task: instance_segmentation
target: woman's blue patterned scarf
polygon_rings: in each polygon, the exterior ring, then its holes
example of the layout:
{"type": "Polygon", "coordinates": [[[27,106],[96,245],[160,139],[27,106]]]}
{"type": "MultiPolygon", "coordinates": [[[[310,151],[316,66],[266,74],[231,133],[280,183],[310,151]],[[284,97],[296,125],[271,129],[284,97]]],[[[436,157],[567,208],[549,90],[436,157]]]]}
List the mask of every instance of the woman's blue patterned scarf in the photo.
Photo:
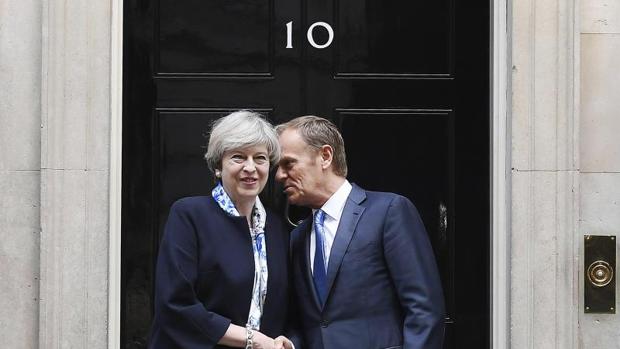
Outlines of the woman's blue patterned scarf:
{"type": "MultiPolygon", "coordinates": [[[[254,256],[255,272],[252,296],[247,324],[255,330],[260,330],[260,321],[267,292],[267,284],[268,274],[266,248],[264,233],[266,218],[266,212],[264,207],[259,198],[256,196],[256,201],[252,211],[252,225],[250,228],[254,256]]],[[[217,186],[212,190],[212,197],[224,211],[233,216],[240,216],[233,202],[225,191],[220,181],[217,186]]]]}

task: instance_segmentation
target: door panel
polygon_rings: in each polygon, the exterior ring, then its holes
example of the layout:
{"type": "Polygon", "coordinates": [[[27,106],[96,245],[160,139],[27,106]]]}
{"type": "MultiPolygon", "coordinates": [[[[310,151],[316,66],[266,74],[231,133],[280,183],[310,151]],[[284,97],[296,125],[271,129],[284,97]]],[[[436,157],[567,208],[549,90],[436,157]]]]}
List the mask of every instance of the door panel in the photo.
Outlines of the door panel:
{"type": "Polygon", "coordinates": [[[375,74],[382,76],[393,74],[400,76],[424,75],[433,76],[447,75],[451,73],[452,29],[451,24],[452,6],[451,1],[424,1],[340,0],[335,3],[335,13],[333,17],[338,46],[334,49],[336,74],[342,76],[375,74]],[[420,54],[432,51],[432,54],[420,54]]]}
{"type": "Polygon", "coordinates": [[[451,111],[395,110],[338,110],[335,120],[340,129],[345,140],[351,181],[362,184],[368,190],[396,192],[411,199],[422,217],[431,241],[441,274],[446,300],[447,321],[448,327],[452,327],[454,316],[454,288],[452,282],[453,278],[454,234],[453,216],[454,198],[454,115],[451,111]]]}
{"type": "MultiPolygon", "coordinates": [[[[216,119],[238,109],[258,110],[276,124],[300,115],[313,114],[330,118],[341,130],[346,144],[350,180],[369,190],[393,191],[409,197],[416,205],[426,225],[439,266],[447,304],[447,328],[445,348],[489,348],[489,185],[489,5],[487,1],[454,2],[450,0],[427,2],[365,0],[313,1],[129,0],[125,2],[122,271],[122,347],[143,349],[152,314],[153,273],[159,241],[171,203],[183,196],[209,194],[214,182],[203,159],[209,126],[216,119]],[[335,32],[332,44],[324,49],[316,49],[306,40],[307,29],[315,22],[327,22],[335,32]],[[292,22],[292,48],[286,48],[287,35],[286,24],[292,22]]],[[[288,211],[280,187],[271,179],[260,198],[268,205],[296,221],[307,214],[307,210],[291,207],[288,211]]],[[[318,26],[312,33],[317,45],[327,42],[328,31],[318,26]]]]}
{"type": "Polygon", "coordinates": [[[156,43],[160,46],[155,48],[156,66],[156,72],[162,74],[270,74],[271,45],[270,24],[272,20],[272,1],[234,0],[212,0],[208,1],[194,0],[181,2],[173,0],[160,0],[159,13],[155,20],[158,25],[158,35],[156,43]]]}

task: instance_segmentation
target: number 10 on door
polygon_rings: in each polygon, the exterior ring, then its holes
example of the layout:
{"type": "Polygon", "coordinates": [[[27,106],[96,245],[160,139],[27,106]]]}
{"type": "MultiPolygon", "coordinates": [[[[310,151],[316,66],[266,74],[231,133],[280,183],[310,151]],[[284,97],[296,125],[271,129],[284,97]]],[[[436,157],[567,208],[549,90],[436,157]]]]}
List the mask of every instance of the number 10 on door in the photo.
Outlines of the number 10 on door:
{"type": "MultiPolygon", "coordinates": [[[[334,32],[332,28],[328,23],[324,22],[314,22],[308,29],[306,34],[308,42],[315,48],[319,49],[323,49],[329,47],[333,40],[334,36],[334,32]],[[314,31],[317,27],[322,27],[327,31],[328,35],[328,39],[325,43],[321,44],[317,44],[313,37],[314,31]]],[[[286,48],[293,48],[292,39],[293,39],[293,35],[292,31],[293,21],[289,21],[291,22],[286,23],[287,37],[287,43],[286,48]]]]}

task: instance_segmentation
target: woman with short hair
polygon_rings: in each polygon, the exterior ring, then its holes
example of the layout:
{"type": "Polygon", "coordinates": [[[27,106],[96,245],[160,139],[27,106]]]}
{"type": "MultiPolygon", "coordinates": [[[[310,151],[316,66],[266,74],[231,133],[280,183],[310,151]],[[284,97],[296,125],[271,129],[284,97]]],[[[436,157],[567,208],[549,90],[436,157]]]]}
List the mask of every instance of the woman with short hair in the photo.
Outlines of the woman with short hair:
{"type": "Polygon", "coordinates": [[[218,181],[210,196],[186,197],[175,202],[171,208],[158,256],[155,289],[155,315],[149,338],[149,348],[290,348],[291,342],[283,335],[287,319],[288,291],[288,233],[278,217],[263,206],[258,196],[265,186],[271,165],[277,164],[280,154],[277,136],[272,126],[259,114],[249,111],[238,111],[216,121],[212,128],[205,158],[218,181]]]}

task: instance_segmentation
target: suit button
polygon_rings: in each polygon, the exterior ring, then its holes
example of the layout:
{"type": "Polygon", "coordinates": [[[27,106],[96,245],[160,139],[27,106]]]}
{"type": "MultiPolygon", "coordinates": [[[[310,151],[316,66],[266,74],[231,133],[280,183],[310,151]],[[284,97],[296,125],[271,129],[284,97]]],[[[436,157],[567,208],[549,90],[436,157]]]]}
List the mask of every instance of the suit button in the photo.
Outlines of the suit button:
{"type": "Polygon", "coordinates": [[[329,321],[327,320],[322,320],[321,325],[322,328],[325,328],[329,326],[329,321]]]}

